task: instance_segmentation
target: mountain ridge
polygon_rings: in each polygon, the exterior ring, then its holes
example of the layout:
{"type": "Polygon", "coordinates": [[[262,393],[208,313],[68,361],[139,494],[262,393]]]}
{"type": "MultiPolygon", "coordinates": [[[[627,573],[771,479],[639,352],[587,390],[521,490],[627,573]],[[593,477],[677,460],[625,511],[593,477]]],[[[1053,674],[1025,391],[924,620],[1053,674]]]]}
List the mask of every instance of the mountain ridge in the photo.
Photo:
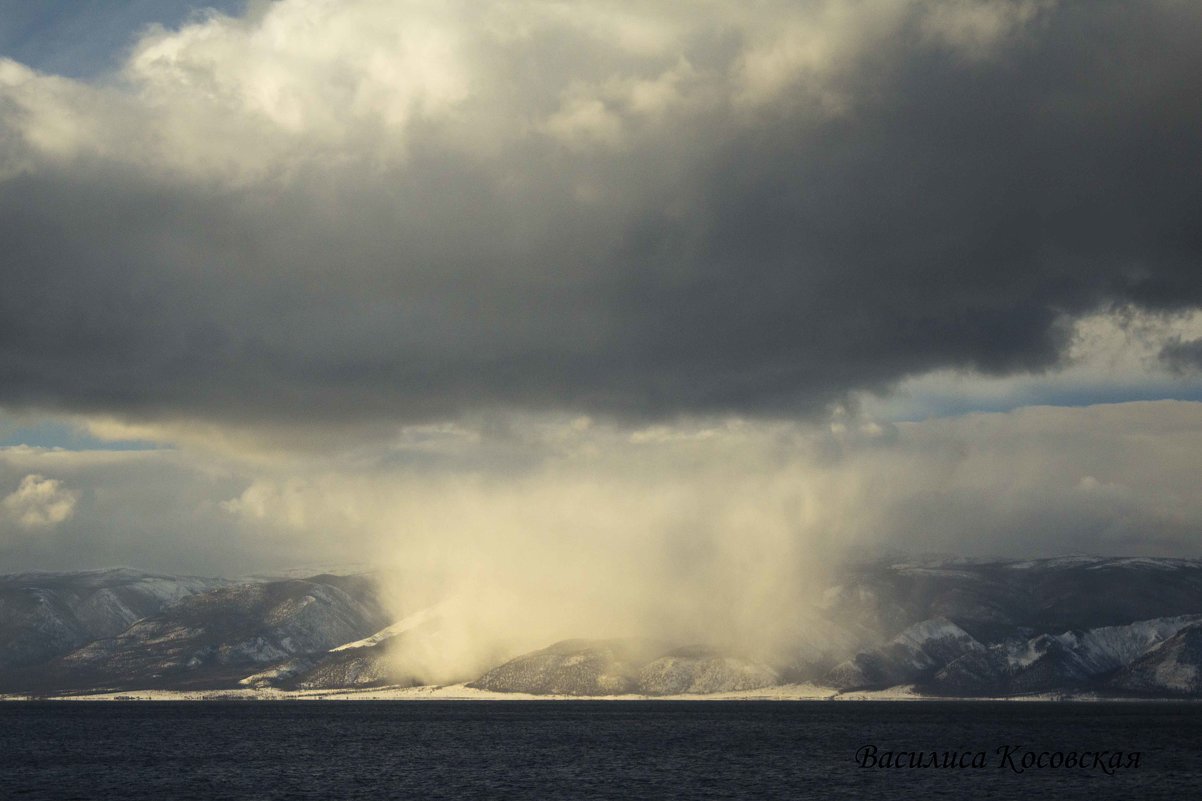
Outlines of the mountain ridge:
{"type": "MultiPolygon", "coordinates": [[[[583,697],[601,695],[702,696],[805,683],[844,692],[879,692],[903,685],[926,697],[1000,697],[1085,691],[1105,696],[1202,697],[1202,560],[1071,556],[1040,560],[894,559],[848,565],[838,571],[815,608],[797,609],[792,639],[765,653],[743,653],[717,644],[638,640],[568,640],[500,659],[467,684],[488,692],[583,697]]],[[[399,621],[389,616],[371,575],[241,580],[180,576],[117,568],[74,572],[29,571],[0,577],[0,693],[62,694],[141,689],[174,690],[255,688],[287,691],[416,685],[420,681],[399,667],[398,655],[411,645],[436,643],[444,622],[442,607],[416,608],[399,621]]]]}

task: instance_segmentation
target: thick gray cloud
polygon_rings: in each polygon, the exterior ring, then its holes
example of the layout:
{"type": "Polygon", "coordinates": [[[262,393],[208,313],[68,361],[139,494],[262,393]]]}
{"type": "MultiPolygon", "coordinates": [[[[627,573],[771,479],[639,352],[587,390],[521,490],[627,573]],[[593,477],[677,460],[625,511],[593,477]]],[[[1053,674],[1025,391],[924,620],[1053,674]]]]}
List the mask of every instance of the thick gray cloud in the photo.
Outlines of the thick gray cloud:
{"type": "Polygon", "coordinates": [[[118,78],[86,86],[28,74],[7,64],[0,93],[0,404],[145,418],[188,417],[221,421],[445,418],[486,409],[570,410],[642,418],[689,413],[814,412],[859,391],[946,367],[1005,373],[1053,368],[1065,352],[1072,318],[1116,305],[1171,311],[1202,305],[1202,226],[1196,213],[1202,181],[1202,7],[1189,3],[816,4],[732,15],[716,5],[642,12],[604,5],[599,20],[557,17],[538,3],[513,3],[478,25],[457,4],[316,4],[332,21],[310,40],[294,34],[287,0],[240,21],[222,20],[145,39],[118,78]],[[397,35],[393,51],[332,23],[342,16],[397,35]]]}
{"type": "Polygon", "coordinates": [[[1183,340],[1179,338],[1167,343],[1160,352],[1161,359],[1172,369],[1179,372],[1195,371],[1202,367],[1202,339],[1183,340]]]}

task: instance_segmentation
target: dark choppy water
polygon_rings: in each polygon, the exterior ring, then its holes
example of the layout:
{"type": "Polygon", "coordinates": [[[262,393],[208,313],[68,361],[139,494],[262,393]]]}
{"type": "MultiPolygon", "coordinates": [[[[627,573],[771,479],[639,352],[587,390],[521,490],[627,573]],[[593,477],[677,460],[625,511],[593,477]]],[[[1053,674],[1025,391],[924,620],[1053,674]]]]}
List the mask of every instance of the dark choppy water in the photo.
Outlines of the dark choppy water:
{"type": "Polygon", "coordinates": [[[314,702],[78,703],[0,703],[0,799],[455,799],[468,798],[593,799],[724,798],[785,799],[946,798],[1035,799],[1182,799],[1202,797],[1202,705],[1172,704],[657,702],[314,702]],[[1033,751],[1141,751],[1140,765],[1108,775],[1098,770],[1035,768],[1019,774],[998,765],[995,749],[1003,744],[1033,751]],[[886,750],[988,751],[987,768],[866,769],[858,767],[854,753],[867,742],[886,750]]]}

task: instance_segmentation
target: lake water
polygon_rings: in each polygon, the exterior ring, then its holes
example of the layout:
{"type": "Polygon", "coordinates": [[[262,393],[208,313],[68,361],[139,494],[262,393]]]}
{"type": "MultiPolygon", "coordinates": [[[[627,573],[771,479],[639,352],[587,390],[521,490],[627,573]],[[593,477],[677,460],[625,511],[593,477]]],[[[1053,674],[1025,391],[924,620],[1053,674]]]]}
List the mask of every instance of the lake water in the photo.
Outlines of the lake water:
{"type": "Polygon", "coordinates": [[[1053,703],[855,702],[241,702],[0,703],[0,799],[28,799],[512,799],[868,799],[1179,799],[1202,798],[1202,705],[1163,703],[1057,704],[1053,703]],[[916,762],[931,761],[930,752],[964,754],[965,767],[909,767],[861,767],[856,752],[875,745],[878,764],[888,752],[920,752],[916,762]],[[1098,752],[1140,752],[1138,766],[1124,764],[1110,775],[1094,765],[1098,752]],[[1067,762],[1070,751],[1089,762],[1089,767],[1049,767],[1056,752],[1067,762]],[[1044,763],[1016,773],[1026,752],[1044,763]],[[988,754],[984,768],[969,765],[979,751],[988,754]]]}

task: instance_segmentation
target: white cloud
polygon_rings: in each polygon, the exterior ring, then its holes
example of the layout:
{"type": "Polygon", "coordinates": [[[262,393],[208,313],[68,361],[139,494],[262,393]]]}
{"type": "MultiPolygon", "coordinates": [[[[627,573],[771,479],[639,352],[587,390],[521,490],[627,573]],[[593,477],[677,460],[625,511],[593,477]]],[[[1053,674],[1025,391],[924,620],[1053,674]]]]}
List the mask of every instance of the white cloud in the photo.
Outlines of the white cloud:
{"type": "MultiPolygon", "coordinates": [[[[255,5],[245,18],[212,13],[176,30],[153,27],[135,44],[117,80],[101,86],[37,73],[9,60],[0,60],[0,99],[22,112],[8,121],[30,157],[51,160],[94,155],[203,178],[242,182],[282,176],[302,162],[332,164],[361,159],[373,164],[404,164],[413,127],[432,127],[446,147],[478,156],[544,133],[577,147],[612,148],[649,118],[673,112],[769,109],[796,82],[807,82],[819,115],[843,108],[849,100],[829,85],[830,76],[894,33],[919,6],[889,1],[762,4],[746,8],[719,3],[565,5],[537,0],[482,4],[423,0],[282,0],[255,5]],[[737,54],[722,56],[704,41],[740,41],[737,54]],[[557,48],[573,49],[579,57],[564,61],[557,48]]],[[[1005,39],[1035,14],[1027,2],[1005,13],[985,4],[929,14],[931,34],[975,51],[1005,39]]]]}
{"type": "Polygon", "coordinates": [[[38,474],[29,474],[22,479],[17,489],[0,502],[0,510],[22,528],[33,529],[53,527],[73,517],[79,494],[65,488],[60,480],[47,478],[38,474]]]}

